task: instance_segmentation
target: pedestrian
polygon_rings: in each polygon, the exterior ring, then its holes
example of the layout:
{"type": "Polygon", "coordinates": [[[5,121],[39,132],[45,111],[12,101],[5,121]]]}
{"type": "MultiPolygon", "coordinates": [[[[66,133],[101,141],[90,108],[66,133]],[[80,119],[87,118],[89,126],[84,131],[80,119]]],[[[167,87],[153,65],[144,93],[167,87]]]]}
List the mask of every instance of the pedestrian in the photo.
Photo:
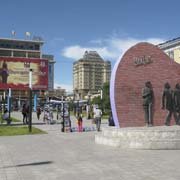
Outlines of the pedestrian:
{"type": "Polygon", "coordinates": [[[49,109],[48,114],[48,124],[52,124],[53,122],[53,110],[51,109],[49,109]]]}
{"type": "Polygon", "coordinates": [[[23,124],[28,124],[28,119],[27,121],[28,115],[28,109],[26,108],[28,108],[26,104],[23,104],[22,110],[23,120],[23,124]]]}
{"type": "Polygon", "coordinates": [[[78,125],[78,132],[82,132],[83,131],[82,124],[83,124],[82,113],[78,118],[78,123],[77,121],[78,125]]]}
{"type": "Polygon", "coordinates": [[[39,121],[41,113],[41,109],[39,105],[37,108],[37,118],[39,121]]]}
{"type": "Polygon", "coordinates": [[[100,131],[101,122],[101,118],[102,112],[97,106],[94,110],[94,118],[96,125],[97,132],[98,131],[100,131]]]}
{"type": "Polygon", "coordinates": [[[162,109],[166,109],[168,112],[168,113],[165,120],[165,125],[168,126],[170,125],[170,121],[173,114],[176,124],[178,123],[177,118],[177,116],[175,110],[175,106],[173,94],[173,90],[171,88],[169,83],[167,82],[166,84],[165,82],[164,89],[162,97],[162,109]]]}
{"type": "Polygon", "coordinates": [[[49,112],[48,108],[45,108],[44,111],[43,122],[48,123],[48,118],[49,114],[48,110],[49,112]]]}
{"type": "Polygon", "coordinates": [[[3,121],[6,121],[8,126],[9,124],[10,126],[11,120],[9,117],[8,110],[6,109],[5,108],[4,113],[2,116],[2,122],[0,123],[3,123],[3,121]]]}
{"type": "Polygon", "coordinates": [[[112,114],[112,111],[108,119],[108,125],[111,126],[115,126],[114,121],[112,114]]]}

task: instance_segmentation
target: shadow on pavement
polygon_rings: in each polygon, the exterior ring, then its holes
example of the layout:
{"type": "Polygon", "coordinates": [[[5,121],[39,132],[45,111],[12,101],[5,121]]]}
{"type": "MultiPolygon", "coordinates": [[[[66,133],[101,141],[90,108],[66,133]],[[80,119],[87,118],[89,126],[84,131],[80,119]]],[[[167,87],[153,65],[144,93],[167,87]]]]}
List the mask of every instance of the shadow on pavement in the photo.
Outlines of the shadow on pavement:
{"type": "MultiPolygon", "coordinates": [[[[19,123],[11,123],[10,125],[4,124],[0,124],[0,126],[24,126],[29,124],[24,124],[21,122],[19,123]]],[[[47,123],[42,122],[38,122],[36,123],[32,123],[32,125],[42,125],[47,123]]]]}
{"type": "Polygon", "coordinates": [[[53,163],[53,161],[45,161],[41,162],[37,162],[24,164],[13,165],[11,166],[6,166],[0,167],[0,169],[5,168],[19,167],[28,166],[34,166],[41,165],[45,165],[53,163]]]}

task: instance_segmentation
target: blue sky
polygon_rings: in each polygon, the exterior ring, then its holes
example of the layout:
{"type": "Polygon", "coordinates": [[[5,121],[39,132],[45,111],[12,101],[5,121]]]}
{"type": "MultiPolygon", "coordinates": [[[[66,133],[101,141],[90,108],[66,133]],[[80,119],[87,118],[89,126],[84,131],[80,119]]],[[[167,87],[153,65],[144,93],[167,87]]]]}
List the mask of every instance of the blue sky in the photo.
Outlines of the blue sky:
{"type": "Polygon", "coordinates": [[[11,38],[11,30],[16,30],[16,39],[26,39],[25,34],[26,30],[30,32],[32,36],[41,36],[45,42],[43,49],[44,53],[54,54],[56,62],[55,67],[55,86],[60,86],[67,89],[67,91],[72,91],[73,76],[72,71],[74,61],[79,59],[83,54],[85,50],[97,50],[100,55],[106,60],[110,60],[113,67],[117,59],[121,57],[126,50],[133,45],[141,41],[146,41],[157,44],[180,36],[179,33],[180,1],[176,0],[167,1],[163,0],[28,0],[2,0],[0,7],[0,20],[1,24],[0,33],[0,37],[11,38]]]}

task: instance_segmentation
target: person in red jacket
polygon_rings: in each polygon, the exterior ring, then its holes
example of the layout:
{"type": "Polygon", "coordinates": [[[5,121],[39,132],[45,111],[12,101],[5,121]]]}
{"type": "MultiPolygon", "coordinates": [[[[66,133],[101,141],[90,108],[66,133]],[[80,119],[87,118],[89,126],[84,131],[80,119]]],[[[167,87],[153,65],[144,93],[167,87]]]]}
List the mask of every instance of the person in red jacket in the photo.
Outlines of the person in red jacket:
{"type": "Polygon", "coordinates": [[[78,118],[78,132],[82,132],[83,128],[82,129],[83,118],[82,120],[82,116],[81,114],[78,118]]]}

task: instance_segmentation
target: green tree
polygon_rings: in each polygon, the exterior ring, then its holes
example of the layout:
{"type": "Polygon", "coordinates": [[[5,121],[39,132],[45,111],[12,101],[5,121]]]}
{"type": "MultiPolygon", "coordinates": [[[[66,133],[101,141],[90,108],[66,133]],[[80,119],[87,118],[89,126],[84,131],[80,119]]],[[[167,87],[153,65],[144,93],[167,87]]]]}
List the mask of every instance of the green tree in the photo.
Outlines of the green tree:
{"type": "Polygon", "coordinates": [[[101,101],[100,96],[96,96],[98,97],[94,97],[91,102],[91,104],[98,104],[99,108],[101,105],[101,101]]]}
{"type": "Polygon", "coordinates": [[[108,83],[104,83],[102,89],[102,105],[101,102],[101,98],[100,96],[96,97],[93,98],[91,102],[91,104],[98,104],[99,107],[103,106],[102,107],[103,114],[109,114],[111,110],[110,101],[110,84],[108,83]]]}
{"type": "Polygon", "coordinates": [[[102,89],[102,93],[103,91],[102,96],[103,94],[102,98],[103,110],[105,114],[109,114],[111,110],[110,101],[110,86],[109,82],[105,83],[104,82],[102,89]]]}

